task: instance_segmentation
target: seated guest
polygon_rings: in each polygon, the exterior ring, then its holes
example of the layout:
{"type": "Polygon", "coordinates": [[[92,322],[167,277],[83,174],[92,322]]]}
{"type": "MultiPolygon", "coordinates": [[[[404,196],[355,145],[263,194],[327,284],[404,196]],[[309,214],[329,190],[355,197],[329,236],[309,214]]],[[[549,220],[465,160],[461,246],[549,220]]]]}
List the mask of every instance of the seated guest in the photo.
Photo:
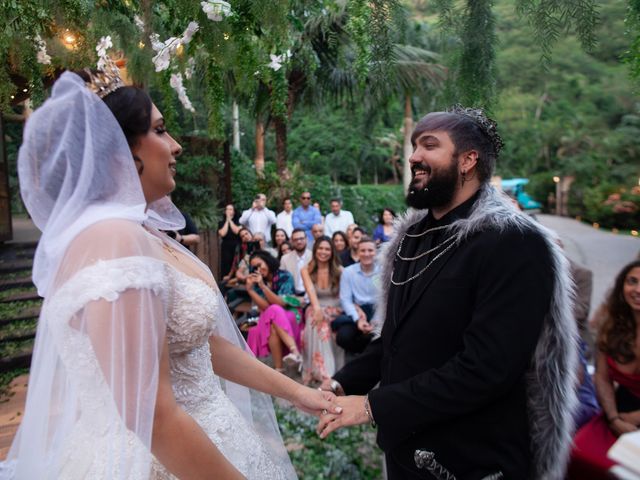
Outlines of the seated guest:
{"type": "Polygon", "coordinates": [[[273,240],[273,245],[272,246],[277,250],[280,245],[285,242],[289,242],[289,236],[285,230],[280,228],[277,228],[274,233],[273,240]]]}
{"type": "Polygon", "coordinates": [[[324,236],[324,228],[322,224],[316,224],[312,226],[312,231],[311,229],[313,239],[314,241],[323,236],[324,236]]]}
{"type": "Polygon", "coordinates": [[[389,208],[384,208],[381,213],[379,219],[379,223],[376,227],[373,234],[373,238],[377,245],[389,241],[394,233],[395,233],[394,224],[393,224],[396,216],[394,211],[389,208]]]}
{"type": "Polygon", "coordinates": [[[307,249],[307,239],[305,230],[297,228],[292,231],[291,240],[293,251],[282,256],[280,266],[283,270],[288,271],[292,276],[294,280],[294,287],[297,295],[303,296],[305,294],[304,287],[300,273],[301,269],[306,266],[311,258],[311,251],[307,249]]]}
{"type": "Polygon", "coordinates": [[[340,280],[342,269],[337,258],[336,252],[329,237],[323,236],[315,241],[312,252],[312,258],[307,266],[301,270],[301,274],[310,304],[306,311],[303,335],[303,382],[307,384],[314,380],[320,382],[331,377],[344,364],[344,351],[337,346],[333,338],[330,324],[343,311],[340,307],[340,280]]]}
{"type": "Polygon", "coordinates": [[[614,286],[607,299],[606,308],[606,316],[597,336],[597,341],[595,385],[602,412],[578,431],[574,439],[571,470],[575,479],[584,472],[600,472],[603,477],[615,463],[607,457],[607,452],[620,434],[636,431],[640,425],[640,354],[638,350],[638,343],[640,327],[640,261],[636,261],[625,266],[616,278],[614,286]]]}
{"type": "Polygon", "coordinates": [[[359,227],[352,228],[351,234],[348,239],[349,248],[343,251],[340,257],[341,262],[344,267],[347,267],[359,261],[358,254],[358,245],[361,239],[365,234],[364,230],[359,227]]]}
{"type": "Polygon", "coordinates": [[[244,283],[248,274],[248,264],[250,252],[248,251],[253,244],[253,234],[246,228],[242,227],[238,232],[240,243],[236,246],[229,273],[222,278],[222,282],[240,283],[244,283]]]}
{"type": "Polygon", "coordinates": [[[287,241],[280,244],[277,250],[278,254],[277,258],[280,262],[281,260],[283,255],[284,255],[292,251],[292,247],[290,242],[287,241]]]}
{"type": "Polygon", "coordinates": [[[287,306],[287,300],[285,296],[294,295],[294,288],[292,276],[286,271],[278,269],[278,260],[265,251],[257,251],[252,254],[250,260],[251,272],[248,276],[246,282],[247,290],[252,301],[261,312],[256,326],[249,329],[247,343],[254,354],[258,357],[264,357],[271,353],[276,370],[282,371],[285,358],[295,365],[301,365],[302,358],[299,352],[300,336],[300,319],[301,313],[298,309],[287,306]]]}
{"type": "Polygon", "coordinates": [[[367,345],[371,339],[372,326],[369,322],[373,316],[378,293],[378,289],[373,279],[379,272],[379,266],[375,263],[376,247],[375,243],[370,237],[363,237],[358,244],[358,254],[359,262],[343,269],[340,285],[340,300],[344,314],[335,319],[332,323],[332,328],[336,333],[336,343],[349,353],[361,353],[367,345]]]}
{"type": "Polygon", "coordinates": [[[258,243],[258,246],[259,250],[262,250],[267,252],[276,258],[277,256],[277,250],[268,246],[267,242],[266,242],[264,234],[260,232],[256,232],[253,237],[253,240],[258,243]]]}
{"type": "Polygon", "coordinates": [[[349,243],[347,237],[345,233],[341,231],[335,231],[332,236],[332,242],[338,256],[343,252],[349,248],[349,243]]]}

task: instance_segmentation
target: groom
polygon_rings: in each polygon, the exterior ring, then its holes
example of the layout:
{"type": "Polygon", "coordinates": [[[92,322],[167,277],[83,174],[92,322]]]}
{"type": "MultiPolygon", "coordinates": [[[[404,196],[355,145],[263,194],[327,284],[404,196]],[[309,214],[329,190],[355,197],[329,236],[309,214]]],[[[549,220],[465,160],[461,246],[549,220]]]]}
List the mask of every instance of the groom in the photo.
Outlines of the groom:
{"type": "Polygon", "coordinates": [[[451,111],[431,113],[420,120],[412,136],[414,151],[410,159],[412,175],[407,202],[413,208],[398,226],[397,235],[385,251],[381,282],[383,290],[377,310],[382,320],[381,336],[322,387],[345,395],[336,400],[343,408],[342,415],[321,415],[317,430],[323,438],[339,427],[367,423],[378,427],[377,443],[385,451],[388,479],[558,479],[563,477],[572,428],[571,415],[574,401],[575,327],[571,317],[567,263],[547,231],[514,209],[505,197],[488,184],[502,143],[495,123],[478,110],[455,107],[451,111]]]}

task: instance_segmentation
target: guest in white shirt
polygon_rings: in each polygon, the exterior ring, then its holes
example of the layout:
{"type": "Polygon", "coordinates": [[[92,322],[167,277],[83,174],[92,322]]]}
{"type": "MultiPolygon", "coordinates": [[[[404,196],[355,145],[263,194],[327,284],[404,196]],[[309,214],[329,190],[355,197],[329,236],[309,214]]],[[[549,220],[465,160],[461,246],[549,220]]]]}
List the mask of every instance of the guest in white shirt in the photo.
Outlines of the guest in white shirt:
{"type": "Polygon", "coordinates": [[[305,290],[302,278],[300,274],[301,269],[307,265],[312,256],[311,250],[307,250],[307,237],[304,229],[294,229],[291,237],[292,251],[282,256],[280,264],[281,269],[289,271],[293,275],[295,290],[298,295],[305,295],[305,290]]]}
{"type": "Polygon", "coordinates": [[[285,231],[288,237],[290,237],[293,231],[292,218],[293,209],[292,202],[290,198],[285,198],[283,201],[283,211],[277,214],[276,221],[276,228],[281,229],[285,231]]]}
{"type": "Polygon", "coordinates": [[[331,212],[325,216],[324,228],[326,236],[332,236],[334,232],[339,231],[346,232],[349,225],[354,223],[354,218],[351,212],[342,209],[342,202],[338,199],[332,199],[330,204],[331,212]]]}
{"type": "Polygon", "coordinates": [[[276,216],[274,212],[266,207],[267,197],[263,194],[257,194],[250,209],[244,211],[241,216],[239,222],[250,230],[254,234],[259,232],[263,233],[267,242],[271,242],[271,227],[276,221],[276,216]]]}

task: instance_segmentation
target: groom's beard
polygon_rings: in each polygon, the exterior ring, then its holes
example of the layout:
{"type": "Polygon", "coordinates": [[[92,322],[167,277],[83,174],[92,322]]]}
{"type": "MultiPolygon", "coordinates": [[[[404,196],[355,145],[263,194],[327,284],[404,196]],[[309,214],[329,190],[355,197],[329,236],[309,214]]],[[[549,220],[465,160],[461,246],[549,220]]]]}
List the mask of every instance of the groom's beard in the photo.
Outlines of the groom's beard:
{"type": "Polygon", "coordinates": [[[427,167],[417,166],[412,169],[413,175],[413,179],[409,186],[406,202],[409,206],[418,209],[422,209],[445,206],[451,203],[459,183],[458,162],[457,155],[453,155],[449,167],[443,170],[434,170],[427,167]],[[426,170],[431,177],[424,188],[416,188],[415,170],[426,170]]]}

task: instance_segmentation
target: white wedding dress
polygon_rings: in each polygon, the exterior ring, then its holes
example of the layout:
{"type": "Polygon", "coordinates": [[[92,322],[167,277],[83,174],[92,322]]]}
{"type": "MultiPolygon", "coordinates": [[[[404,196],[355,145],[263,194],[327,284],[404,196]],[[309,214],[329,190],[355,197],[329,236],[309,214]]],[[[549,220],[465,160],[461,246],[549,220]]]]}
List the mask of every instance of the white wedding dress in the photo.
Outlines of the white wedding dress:
{"type": "Polygon", "coordinates": [[[126,257],[97,263],[78,272],[57,291],[46,306],[45,318],[52,320],[51,331],[58,345],[63,345],[60,355],[65,368],[75,380],[79,407],[77,416],[56,457],[50,464],[52,478],[76,480],[88,478],[105,479],[115,475],[131,479],[149,478],[147,463],[151,461],[151,479],[172,479],[176,478],[165,469],[122,421],[89,338],[74,326],[73,315],[90,301],[100,298],[116,303],[123,291],[150,290],[161,296],[166,306],[166,332],[170,354],[170,371],[173,391],[178,404],[193,417],[227,459],[248,479],[291,479],[291,469],[270,456],[263,440],[226,395],[219,379],[213,371],[208,339],[216,327],[217,316],[224,314],[221,296],[202,280],[187,275],[164,262],[147,257],[126,257]],[[125,444],[127,448],[118,450],[122,458],[113,459],[113,455],[102,455],[114,444],[125,444]],[[124,471],[114,471],[113,463],[130,466],[124,471]]]}

